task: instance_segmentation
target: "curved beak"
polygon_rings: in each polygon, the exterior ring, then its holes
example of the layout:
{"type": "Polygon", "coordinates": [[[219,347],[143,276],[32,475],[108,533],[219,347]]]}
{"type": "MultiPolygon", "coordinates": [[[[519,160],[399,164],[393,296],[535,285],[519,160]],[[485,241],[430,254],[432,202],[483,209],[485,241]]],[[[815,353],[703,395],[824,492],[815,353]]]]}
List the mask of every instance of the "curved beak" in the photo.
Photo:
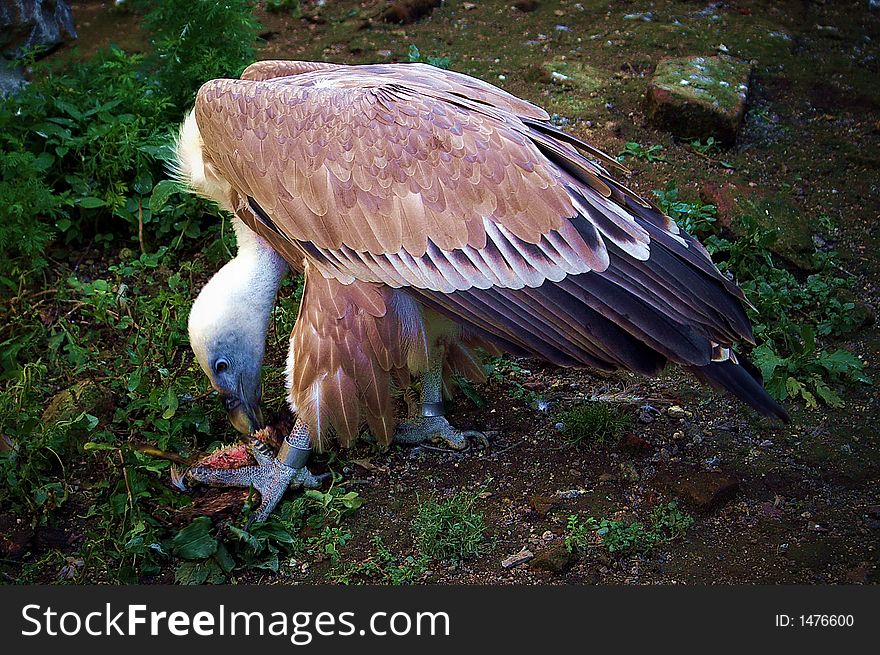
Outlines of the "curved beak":
{"type": "Polygon", "coordinates": [[[239,385],[238,394],[221,394],[221,399],[226,410],[231,423],[236,430],[244,434],[252,434],[264,427],[263,417],[259,406],[260,394],[248,395],[239,385]]]}

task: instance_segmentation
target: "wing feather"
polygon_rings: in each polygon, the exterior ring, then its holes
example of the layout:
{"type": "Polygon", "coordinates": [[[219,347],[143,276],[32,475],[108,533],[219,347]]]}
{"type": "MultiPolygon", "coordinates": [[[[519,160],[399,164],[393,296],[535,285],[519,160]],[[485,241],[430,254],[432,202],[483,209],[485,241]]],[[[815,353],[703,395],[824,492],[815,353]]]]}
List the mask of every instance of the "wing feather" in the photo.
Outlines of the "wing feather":
{"type": "MultiPolygon", "coordinates": [[[[271,241],[284,239],[336,284],[385,286],[402,289],[438,311],[513,350],[535,354],[561,364],[630,369],[654,375],[667,359],[686,365],[721,384],[751,388],[745,379],[714,357],[736,341],[752,339],[740,289],[717,270],[704,248],[649,202],[612,178],[602,166],[617,163],[590,145],[551,126],[545,111],[474,78],[419,65],[317,66],[273,63],[256,65],[245,80],[215,80],[200,90],[195,109],[206,157],[243,197],[250,197],[270,215],[277,230],[258,220],[251,226],[271,241]]],[[[361,353],[347,359],[347,370],[362,395],[367,423],[383,437],[390,435],[386,419],[389,354],[365,356],[361,353]]],[[[383,341],[372,332],[354,334],[344,347],[355,351],[357,339],[365,339],[373,350],[383,341]]],[[[335,405],[343,385],[337,381],[333,391],[322,390],[327,405],[335,405]]]]}

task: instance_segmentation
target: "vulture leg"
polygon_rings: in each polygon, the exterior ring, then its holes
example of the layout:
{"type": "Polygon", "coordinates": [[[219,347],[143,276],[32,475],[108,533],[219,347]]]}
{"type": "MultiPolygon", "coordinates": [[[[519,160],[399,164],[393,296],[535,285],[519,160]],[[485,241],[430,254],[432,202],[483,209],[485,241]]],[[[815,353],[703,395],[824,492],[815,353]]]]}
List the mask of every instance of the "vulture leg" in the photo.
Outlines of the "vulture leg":
{"type": "Polygon", "coordinates": [[[468,447],[470,438],[479,441],[485,448],[489,447],[488,437],[478,431],[458,431],[444,417],[445,411],[442,396],[442,375],[445,349],[442,345],[438,345],[430,352],[429,365],[422,378],[421,403],[421,415],[399,424],[394,437],[394,442],[408,444],[418,444],[428,441],[440,441],[455,450],[462,450],[468,447]]]}
{"type": "Polygon", "coordinates": [[[298,419],[293,429],[282,444],[276,456],[265,443],[255,440],[251,444],[248,450],[258,464],[232,468],[217,468],[204,463],[195,465],[187,473],[188,478],[211,486],[222,487],[252,487],[260,493],[261,503],[250,519],[249,524],[255,521],[261,522],[266,520],[289,487],[317,488],[330,474],[314,476],[305,465],[311,453],[311,449],[308,428],[298,419]]]}

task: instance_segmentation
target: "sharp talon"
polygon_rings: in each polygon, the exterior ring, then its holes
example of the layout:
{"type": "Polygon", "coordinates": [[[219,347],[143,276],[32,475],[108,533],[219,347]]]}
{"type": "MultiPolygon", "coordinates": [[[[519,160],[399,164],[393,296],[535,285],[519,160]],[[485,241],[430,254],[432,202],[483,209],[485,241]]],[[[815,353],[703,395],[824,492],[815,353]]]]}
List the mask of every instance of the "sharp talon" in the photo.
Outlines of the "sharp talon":
{"type": "Polygon", "coordinates": [[[442,415],[432,417],[420,417],[400,425],[394,439],[398,443],[418,444],[425,449],[461,453],[470,449],[472,440],[480,443],[483,449],[488,450],[490,446],[489,438],[482,431],[457,431],[442,415]],[[445,448],[432,447],[426,443],[431,441],[445,445],[445,448]]]}
{"type": "Polygon", "coordinates": [[[490,450],[490,441],[487,435],[481,432],[477,431],[465,431],[460,434],[467,440],[470,446],[470,440],[478,441],[482,445],[484,450],[490,450]]]}
{"type": "Polygon", "coordinates": [[[189,474],[190,470],[189,468],[182,470],[178,468],[175,464],[172,464],[170,468],[171,482],[172,486],[180,491],[185,493],[189,491],[185,483],[186,478],[189,474]]]}

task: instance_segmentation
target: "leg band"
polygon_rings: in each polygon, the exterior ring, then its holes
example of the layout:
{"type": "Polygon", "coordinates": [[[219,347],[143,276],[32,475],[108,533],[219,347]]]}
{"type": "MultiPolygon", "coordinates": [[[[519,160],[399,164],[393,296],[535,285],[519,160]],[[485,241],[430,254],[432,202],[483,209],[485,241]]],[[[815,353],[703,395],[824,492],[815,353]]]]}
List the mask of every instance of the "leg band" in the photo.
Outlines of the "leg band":
{"type": "Polygon", "coordinates": [[[421,406],[421,416],[426,417],[436,417],[445,415],[444,403],[442,401],[438,402],[424,402],[421,406]]]}
{"type": "Polygon", "coordinates": [[[298,469],[304,467],[311,453],[311,444],[308,429],[304,424],[297,422],[291,433],[285,438],[280,447],[276,457],[279,462],[291,468],[298,469]]]}

